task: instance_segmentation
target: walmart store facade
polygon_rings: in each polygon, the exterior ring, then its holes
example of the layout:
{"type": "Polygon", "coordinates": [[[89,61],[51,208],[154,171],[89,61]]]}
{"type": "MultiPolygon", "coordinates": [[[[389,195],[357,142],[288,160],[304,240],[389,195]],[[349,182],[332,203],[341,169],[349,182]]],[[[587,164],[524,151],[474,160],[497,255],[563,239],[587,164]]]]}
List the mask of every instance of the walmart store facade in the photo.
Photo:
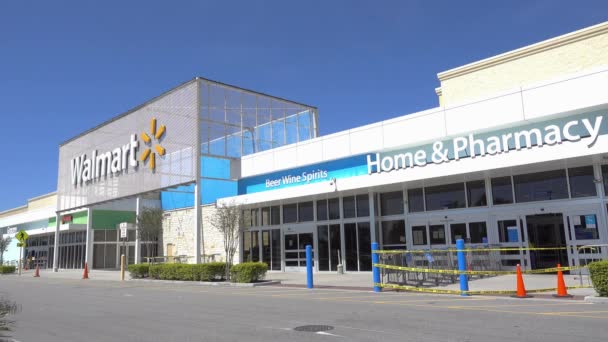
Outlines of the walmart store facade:
{"type": "Polygon", "coordinates": [[[439,107],[318,138],[317,108],[198,77],[114,119],[60,145],[58,192],[29,201],[27,206],[0,213],[1,234],[10,235],[21,229],[29,230],[33,239],[25,252],[49,268],[81,268],[86,260],[95,268],[117,268],[119,254],[126,253],[130,262],[142,262],[143,255],[187,256],[190,263],[223,258],[222,239],[209,220],[218,205],[242,205],[247,214],[238,259],[268,262],[271,271],[297,271],[304,268],[304,245],[313,245],[316,271],[334,271],[341,262],[347,271],[371,271],[371,241],[389,249],[422,249],[451,247],[460,237],[475,245],[563,247],[567,249],[533,254],[525,253],[502,255],[505,267],[519,263],[535,268],[554,266],[555,261],[576,266],[598,256],[608,257],[605,247],[583,255],[578,246],[608,243],[608,22],[440,73],[439,107]],[[163,234],[159,241],[140,241],[133,230],[137,214],[146,207],[163,208],[163,234]],[[123,222],[130,223],[128,244],[120,243],[116,227],[123,222]]]}

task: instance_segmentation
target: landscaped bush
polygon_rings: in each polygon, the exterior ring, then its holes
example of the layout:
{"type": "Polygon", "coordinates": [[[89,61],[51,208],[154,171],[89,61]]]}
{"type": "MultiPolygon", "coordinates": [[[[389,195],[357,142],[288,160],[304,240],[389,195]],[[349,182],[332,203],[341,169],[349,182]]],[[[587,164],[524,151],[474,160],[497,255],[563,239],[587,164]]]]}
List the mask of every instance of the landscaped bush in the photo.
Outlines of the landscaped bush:
{"type": "Polygon", "coordinates": [[[268,269],[268,264],[261,262],[246,262],[241,264],[233,265],[230,270],[231,274],[231,281],[239,283],[250,283],[262,280],[265,276],[268,269]]]}
{"type": "Polygon", "coordinates": [[[15,273],[16,269],[16,267],[14,266],[8,266],[4,265],[0,267],[0,273],[2,274],[6,274],[15,273]]]}
{"type": "Polygon", "coordinates": [[[592,282],[595,289],[600,296],[608,296],[608,260],[604,261],[593,262],[588,265],[592,282]]]}
{"type": "Polygon", "coordinates": [[[132,264],[128,266],[128,270],[131,276],[131,278],[143,278],[148,277],[149,271],[149,264],[132,264]]]}
{"type": "Polygon", "coordinates": [[[199,264],[160,264],[150,265],[148,269],[148,276],[153,279],[170,280],[197,281],[208,281],[221,280],[224,278],[225,268],[225,263],[219,262],[213,262],[215,263],[199,264]]]}

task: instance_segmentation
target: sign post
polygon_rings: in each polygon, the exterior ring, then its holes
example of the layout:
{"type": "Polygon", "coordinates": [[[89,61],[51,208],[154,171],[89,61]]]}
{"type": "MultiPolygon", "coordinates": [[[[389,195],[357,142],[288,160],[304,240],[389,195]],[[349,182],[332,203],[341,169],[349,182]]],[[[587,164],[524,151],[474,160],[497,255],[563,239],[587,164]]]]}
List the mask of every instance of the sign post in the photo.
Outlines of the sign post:
{"type": "Polygon", "coordinates": [[[126,243],[128,236],[127,231],[128,227],[128,223],[127,222],[123,222],[119,224],[120,234],[120,239],[122,239],[123,243],[123,251],[121,254],[121,259],[120,274],[121,281],[124,281],[125,271],[126,258],[127,248],[126,243]]]}

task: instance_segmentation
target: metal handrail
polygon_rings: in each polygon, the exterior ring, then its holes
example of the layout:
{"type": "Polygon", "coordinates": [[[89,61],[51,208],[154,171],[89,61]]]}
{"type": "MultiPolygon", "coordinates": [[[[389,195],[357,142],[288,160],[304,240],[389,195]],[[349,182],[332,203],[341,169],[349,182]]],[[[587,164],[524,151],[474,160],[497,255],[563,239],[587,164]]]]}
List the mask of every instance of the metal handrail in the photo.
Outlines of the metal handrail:
{"type": "MultiPolygon", "coordinates": [[[[580,263],[580,257],[579,257],[581,250],[587,249],[591,249],[591,253],[594,253],[594,250],[598,248],[602,248],[603,247],[608,248],[608,244],[594,244],[590,245],[585,245],[578,247],[577,248],[577,257],[580,263]]],[[[582,272],[582,268],[583,267],[579,268],[579,277],[581,287],[583,285],[582,272]]],[[[593,261],[591,262],[596,261],[596,259],[590,259],[593,261]]],[[[585,266],[586,267],[588,263],[586,263],[585,266]]],[[[602,258],[598,259],[598,260],[602,260],[600,259],[602,258]]],[[[590,283],[590,278],[589,281],[590,283]]]]}

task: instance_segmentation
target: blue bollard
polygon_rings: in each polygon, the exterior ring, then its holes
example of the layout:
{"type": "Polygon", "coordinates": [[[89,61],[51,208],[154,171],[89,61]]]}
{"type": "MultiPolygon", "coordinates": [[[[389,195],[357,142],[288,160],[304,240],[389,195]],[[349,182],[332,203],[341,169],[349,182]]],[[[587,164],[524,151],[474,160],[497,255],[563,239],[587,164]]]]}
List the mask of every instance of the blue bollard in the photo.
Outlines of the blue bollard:
{"type": "MultiPolygon", "coordinates": [[[[374,283],[373,290],[375,292],[381,292],[381,287],[375,284],[380,284],[381,280],[380,279],[380,271],[378,267],[373,266],[373,285],[374,283]]],[[[372,252],[372,264],[378,264],[379,262],[379,256],[376,252],[375,254],[374,251],[378,250],[378,243],[374,242],[373,242],[371,246],[372,252]]]]}
{"type": "Polygon", "coordinates": [[[313,269],[312,246],[307,244],[306,249],[306,261],[307,281],[307,288],[312,290],[313,286],[313,269]]]}
{"type": "MultiPolygon", "coordinates": [[[[464,250],[465,248],[464,240],[459,238],[456,242],[457,254],[458,268],[461,273],[467,271],[466,266],[466,255],[464,250]]],[[[468,282],[468,276],[462,273],[459,275],[460,285],[460,291],[469,291],[468,282]]],[[[461,292],[461,296],[468,296],[467,292],[461,292]]]]}

